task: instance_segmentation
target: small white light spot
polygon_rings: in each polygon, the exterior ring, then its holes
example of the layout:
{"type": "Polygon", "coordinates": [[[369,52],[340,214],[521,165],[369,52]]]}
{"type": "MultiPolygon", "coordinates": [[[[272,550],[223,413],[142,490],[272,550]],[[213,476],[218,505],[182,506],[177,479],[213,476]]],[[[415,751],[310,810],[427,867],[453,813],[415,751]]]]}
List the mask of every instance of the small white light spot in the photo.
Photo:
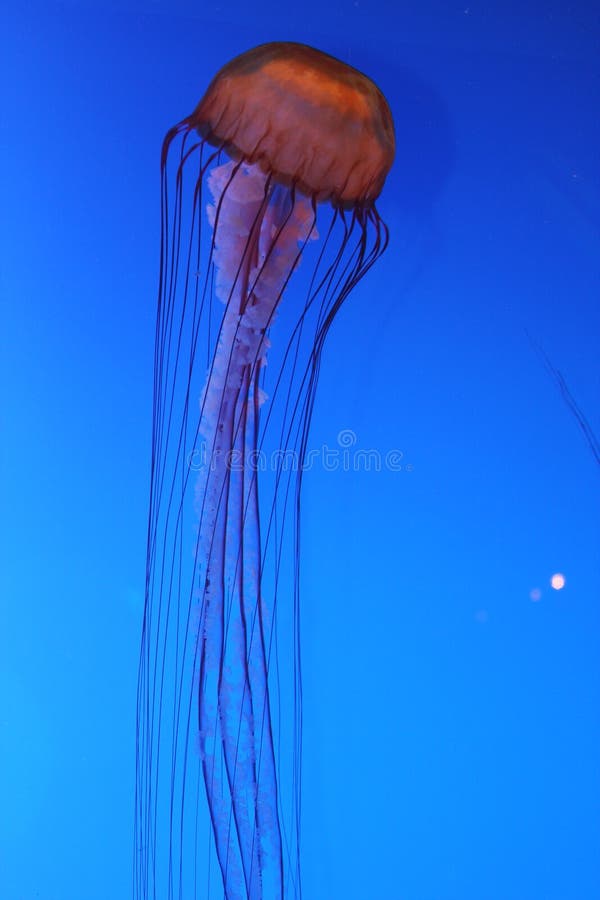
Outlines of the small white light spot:
{"type": "Polygon", "coordinates": [[[550,583],[553,589],[557,590],[561,590],[565,585],[566,581],[565,576],[561,573],[556,573],[551,576],[550,583]]]}

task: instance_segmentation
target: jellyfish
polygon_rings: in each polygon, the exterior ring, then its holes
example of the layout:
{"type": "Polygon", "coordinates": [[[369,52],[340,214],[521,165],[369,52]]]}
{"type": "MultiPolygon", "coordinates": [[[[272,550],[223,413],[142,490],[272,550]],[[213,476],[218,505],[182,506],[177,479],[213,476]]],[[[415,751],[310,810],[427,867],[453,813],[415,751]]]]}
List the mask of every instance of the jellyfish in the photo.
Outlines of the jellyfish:
{"type": "Polygon", "coordinates": [[[296,43],[269,43],[238,56],[218,72],[194,112],[166,133],[161,155],[161,246],[154,365],[154,394],[145,599],[137,696],[135,826],[133,891],[135,898],[207,898],[266,900],[301,896],[300,849],[301,828],[300,501],[310,423],[326,335],[344,299],[386,248],[389,234],[375,206],[394,156],[394,133],[390,110],[382,93],[367,76],[316,49],[296,43]]]}

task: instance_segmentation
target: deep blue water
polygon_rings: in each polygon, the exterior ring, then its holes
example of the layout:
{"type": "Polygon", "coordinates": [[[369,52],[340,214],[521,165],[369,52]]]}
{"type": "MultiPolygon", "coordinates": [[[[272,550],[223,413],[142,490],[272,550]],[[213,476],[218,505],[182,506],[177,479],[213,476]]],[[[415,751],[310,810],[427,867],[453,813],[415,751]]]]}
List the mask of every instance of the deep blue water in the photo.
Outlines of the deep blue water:
{"type": "Polygon", "coordinates": [[[131,896],[135,692],[143,597],[159,225],[159,149],[165,130],[192,110],[216,69],[234,55],[260,42],[283,38],[311,43],[367,72],[385,92],[394,114],[399,151],[378,207],[391,232],[390,249],[344,305],[327,342],[309,446],[336,449],[340,432],[352,430],[358,449],[403,453],[400,471],[314,467],[304,479],[302,589],[304,724],[303,857],[305,900],[597,900],[600,889],[600,469],[538,348],[561,374],[596,435],[600,430],[600,328],[599,21],[590,3],[456,4],[425,2],[418,11],[389,2],[307,2],[289,11],[282,4],[96,3],[92,1],[17,5],[1,15],[2,148],[0,546],[0,895],[7,900],[120,900],[131,896]],[[567,578],[562,591],[549,586],[555,572],[567,578]]]}

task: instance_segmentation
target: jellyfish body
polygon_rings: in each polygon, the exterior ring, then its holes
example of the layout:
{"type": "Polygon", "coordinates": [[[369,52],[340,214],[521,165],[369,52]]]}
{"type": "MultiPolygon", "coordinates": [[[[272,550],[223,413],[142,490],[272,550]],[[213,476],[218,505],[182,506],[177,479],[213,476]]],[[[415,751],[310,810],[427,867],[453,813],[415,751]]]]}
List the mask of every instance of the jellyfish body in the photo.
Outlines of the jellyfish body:
{"type": "Polygon", "coordinates": [[[387,103],[370,79],[334,59],[301,44],[266,44],[238,57],[219,72],[195,112],[168,133],[163,146],[161,260],[155,358],[154,411],[145,606],[138,689],[134,897],[187,898],[225,895],[228,900],[299,897],[301,702],[299,643],[299,502],[303,462],[325,335],[347,294],[386,247],[387,234],[374,205],[394,156],[393,128],[387,103]],[[206,871],[206,837],[201,827],[206,805],[219,875],[206,871]],[[294,308],[280,302],[291,280],[303,288],[293,291],[294,308]]]}

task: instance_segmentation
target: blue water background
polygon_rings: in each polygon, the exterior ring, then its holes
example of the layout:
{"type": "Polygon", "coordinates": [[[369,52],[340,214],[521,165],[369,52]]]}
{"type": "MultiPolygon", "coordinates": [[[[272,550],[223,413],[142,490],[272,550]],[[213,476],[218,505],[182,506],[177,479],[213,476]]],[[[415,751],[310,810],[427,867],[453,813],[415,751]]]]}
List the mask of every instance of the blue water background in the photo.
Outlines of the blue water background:
{"type": "Polygon", "coordinates": [[[600,229],[598,16],[589,2],[489,3],[306,2],[288,10],[283,3],[90,2],[11,5],[0,22],[1,167],[0,718],[0,896],[6,900],[123,900],[130,896],[136,674],[143,595],[159,225],[159,148],[165,130],[192,110],[215,70],[235,54],[265,40],[290,39],[311,43],[368,72],[386,93],[395,118],[399,155],[378,206],[391,231],[390,249],[343,307],[326,346],[310,446],[340,450],[339,432],[352,431],[355,449],[378,451],[381,471],[317,464],[304,479],[302,598],[304,699],[303,873],[306,900],[598,900],[600,886],[600,469],[532,341],[542,346],[598,434],[600,430],[600,229]],[[548,584],[556,571],[567,577],[561,592],[548,584]],[[400,469],[384,464],[391,450],[400,469]]]}

